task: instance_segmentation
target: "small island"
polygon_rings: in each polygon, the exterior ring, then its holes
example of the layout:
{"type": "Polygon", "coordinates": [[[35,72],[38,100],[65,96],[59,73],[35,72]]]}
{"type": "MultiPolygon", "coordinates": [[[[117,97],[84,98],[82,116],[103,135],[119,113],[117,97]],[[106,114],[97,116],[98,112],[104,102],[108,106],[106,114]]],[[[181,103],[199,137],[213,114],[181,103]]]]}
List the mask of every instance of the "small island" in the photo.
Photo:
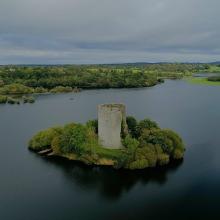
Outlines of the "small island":
{"type": "Polygon", "coordinates": [[[161,129],[156,122],[146,119],[138,121],[133,117],[131,116],[126,117],[126,110],[124,104],[104,104],[98,106],[98,120],[89,120],[86,124],[72,123],[66,125],[62,127],[57,127],[49,128],[38,133],[29,141],[29,149],[45,156],[57,156],[69,159],[70,160],[80,161],[89,165],[100,165],[111,166],[115,168],[136,169],[141,169],[165,165],[174,160],[178,160],[183,158],[185,149],[182,139],[174,131],[167,129],[161,129]]]}

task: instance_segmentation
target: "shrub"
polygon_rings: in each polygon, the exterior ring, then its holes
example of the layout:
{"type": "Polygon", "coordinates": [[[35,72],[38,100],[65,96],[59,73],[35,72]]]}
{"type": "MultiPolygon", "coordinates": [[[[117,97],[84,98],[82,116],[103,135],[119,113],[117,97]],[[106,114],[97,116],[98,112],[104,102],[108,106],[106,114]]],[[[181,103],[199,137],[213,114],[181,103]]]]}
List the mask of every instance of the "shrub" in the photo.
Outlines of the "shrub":
{"type": "Polygon", "coordinates": [[[20,104],[20,101],[17,99],[15,99],[11,97],[7,97],[7,102],[10,104],[20,104]]]}
{"type": "Polygon", "coordinates": [[[127,118],[126,116],[126,121],[128,128],[128,130],[132,137],[136,137],[137,133],[137,121],[134,117],[130,116],[128,116],[127,118]]]}
{"type": "Polygon", "coordinates": [[[0,87],[4,86],[4,81],[0,79],[0,87]]]}
{"type": "Polygon", "coordinates": [[[62,86],[59,86],[55,87],[49,91],[52,93],[61,93],[72,92],[73,91],[72,87],[65,86],[67,87],[62,86]]]}
{"type": "Polygon", "coordinates": [[[134,151],[136,150],[139,144],[138,140],[134,138],[133,138],[129,135],[128,134],[124,140],[123,139],[123,144],[128,150],[133,152],[134,151]]]}
{"type": "Polygon", "coordinates": [[[182,158],[185,150],[184,144],[180,136],[173,131],[168,129],[167,129],[163,130],[163,131],[168,139],[172,141],[173,148],[172,155],[174,159],[178,159],[182,158]]]}
{"type": "Polygon", "coordinates": [[[158,154],[163,154],[163,150],[161,146],[159,144],[155,144],[157,145],[154,145],[154,148],[157,154],[160,155],[158,154]]]}
{"type": "Polygon", "coordinates": [[[0,94],[29,94],[34,92],[34,89],[31,88],[23,85],[22,84],[14,83],[15,84],[6,85],[0,88],[0,94]]]}
{"type": "Polygon", "coordinates": [[[174,150],[172,155],[174,159],[182,159],[184,155],[184,150],[178,149],[176,149],[174,150]]]}
{"type": "Polygon", "coordinates": [[[139,139],[140,143],[141,146],[145,146],[146,144],[150,143],[154,145],[158,145],[162,148],[163,152],[168,154],[174,157],[174,151],[175,149],[179,149],[179,152],[184,152],[184,145],[181,138],[174,132],[170,130],[155,129],[147,130],[149,129],[144,129],[139,139]]]}
{"type": "Polygon", "coordinates": [[[139,160],[146,159],[148,161],[148,165],[149,167],[153,167],[156,166],[157,158],[157,154],[155,148],[152,144],[148,144],[144,146],[145,147],[139,148],[137,149],[135,155],[135,160],[139,160]]]}
{"type": "Polygon", "coordinates": [[[58,127],[54,127],[56,128],[49,128],[45,130],[41,131],[34,136],[29,142],[29,148],[35,151],[39,151],[44,150],[51,147],[53,139],[58,136],[62,133],[62,128],[58,127]]]}
{"type": "Polygon", "coordinates": [[[34,90],[35,93],[44,93],[48,92],[48,90],[42,87],[36,87],[34,90]]]}
{"type": "Polygon", "coordinates": [[[139,137],[144,129],[152,129],[159,128],[156,122],[153,121],[149,119],[146,119],[142,120],[138,123],[137,128],[137,137],[139,137]]]}
{"type": "Polygon", "coordinates": [[[164,79],[160,78],[156,81],[158,81],[158,83],[164,83],[165,82],[164,79]]]}
{"type": "Polygon", "coordinates": [[[130,155],[124,152],[124,153],[120,155],[121,156],[116,159],[116,163],[115,163],[114,167],[118,169],[126,166],[130,157],[130,155]]]}
{"type": "Polygon", "coordinates": [[[51,142],[51,147],[53,151],[55,154],[59,154],[63,152],[61,152],[60,143],[60,136],[57,136],[53,138],[51,142]]]}
{"type": "Polygon", "coordinates": [[[35,102],[35,98],[32,96],[23,96],[23,102],[26,103],[34,103],[35,102]]]}
{"type": "Polygon", "coordinates": [[[128,163],[128,164],[134,160],[136,149],[138,148],[139,144],[139,142],[135,139],[133,138],[129,135],[127,135],[125,139],[122,142],[125,147],[126,147],[127,153],[127,159],[126,163],[128,163]]]}
{"type": "Polygon", "coordinates": [[[86,144],[88,141],[88,137],[87,132],[88,134],[88,128],[85,126],[80,124],[76,124],[72,123],[73,124],[69,124],[64,127],[63,132],[60,137],[60,143],[61,151],[65,153],[74,153],[81,154],[87,150],[86,148],[86,144]]]}
{"type": "Polygon", "coordinates": [[[165,165],[169,163],[169,155],[162,153],[164,154],[159,154],[157,158],[158,158],[158,164],[161,166],[165,165]]]}
{"type": "Polygon", "coordinates": [[[148,130],[149,129],[144,129],[139,139],[141,145],[143,146],[149,143],[153,144],[154,145],[160,145],[163,150],[163,152],[167,153],[171,153],[173,151],[174,147],[172,142],[163,131],[163,130],[158,129],[154,129],[148,130]]]}
{"type": "Polygon", "coordinates": [[[4,96],[0,95],[0,104],[3,104],[7,102],[7,96],[4,96]]]}
{"type": "Polygon", "coordinates": [[[127,151],[132,158],[134,157],[134,154],[139,145],[139,144],[138,140],[133,138],[129,135],[126,136],[126,137],[122,142],[125,147],[126,147],[127,151]]]}
{"type": "Polygon", "coordinates": [[[96,134],[98,134],[98,120],[96,119],[94,120],[89,120],[86,124],[87,126],[93,129],[96,134]]]}
{"type": "Polygon", "coordinates": [[[140,159],[142,160],[133,161],[131,164],[130,162],[129,169],[133,170],[136,169],[143,169],[149,167],[148,160],[144,159],[140,159]]]}

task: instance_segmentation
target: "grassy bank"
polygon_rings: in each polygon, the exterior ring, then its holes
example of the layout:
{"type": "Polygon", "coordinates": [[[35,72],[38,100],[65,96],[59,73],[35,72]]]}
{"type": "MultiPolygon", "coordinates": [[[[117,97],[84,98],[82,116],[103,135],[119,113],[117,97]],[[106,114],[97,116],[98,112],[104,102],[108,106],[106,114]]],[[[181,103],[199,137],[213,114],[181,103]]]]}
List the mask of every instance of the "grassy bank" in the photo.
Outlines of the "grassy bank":
{"type": "Polygon", "coordinates": [[[214,81],[208,81],[208,80],[207,78],[195,77],[188,77],[190,78],[185,78],[186,81],[192,84],[206,85],[213,86],[220,86],[220,82],[214,81]]]}

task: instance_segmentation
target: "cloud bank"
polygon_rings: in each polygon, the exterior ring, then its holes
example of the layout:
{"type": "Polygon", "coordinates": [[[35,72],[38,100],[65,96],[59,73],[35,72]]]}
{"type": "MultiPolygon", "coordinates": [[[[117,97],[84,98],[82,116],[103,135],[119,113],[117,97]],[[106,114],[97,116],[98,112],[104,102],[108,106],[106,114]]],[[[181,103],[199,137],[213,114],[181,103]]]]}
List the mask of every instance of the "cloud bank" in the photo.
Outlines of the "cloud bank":
{"type": "Polygon", "coordinates": [[[207,62],[220,60],[220,17],[219,12],[220,4],[219,0],[113,0],[16,0],[2,0],[0,3],[0,64],[44,64],[71,63],[75,64],[88,63],[110,63],[133,62],[158,62],[162,61],[173,62],[207,62]]]}

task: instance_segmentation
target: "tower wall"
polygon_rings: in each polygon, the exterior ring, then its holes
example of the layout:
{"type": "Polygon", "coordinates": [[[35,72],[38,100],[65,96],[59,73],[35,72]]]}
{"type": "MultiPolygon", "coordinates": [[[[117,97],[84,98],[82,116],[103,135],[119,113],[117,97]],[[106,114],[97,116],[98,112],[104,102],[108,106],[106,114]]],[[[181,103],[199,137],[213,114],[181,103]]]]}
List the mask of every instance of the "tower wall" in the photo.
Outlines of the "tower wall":
{"type": "Polygon", "coordinates": [[[122,147],[121,138],[121,132],[126,133],[127,131],[126,116],[126,112],[125,105],[121,104],[103,104],[98,106],[98,134],[100,143],[103,147],[112,148],[120,148],[122,147]]]}

